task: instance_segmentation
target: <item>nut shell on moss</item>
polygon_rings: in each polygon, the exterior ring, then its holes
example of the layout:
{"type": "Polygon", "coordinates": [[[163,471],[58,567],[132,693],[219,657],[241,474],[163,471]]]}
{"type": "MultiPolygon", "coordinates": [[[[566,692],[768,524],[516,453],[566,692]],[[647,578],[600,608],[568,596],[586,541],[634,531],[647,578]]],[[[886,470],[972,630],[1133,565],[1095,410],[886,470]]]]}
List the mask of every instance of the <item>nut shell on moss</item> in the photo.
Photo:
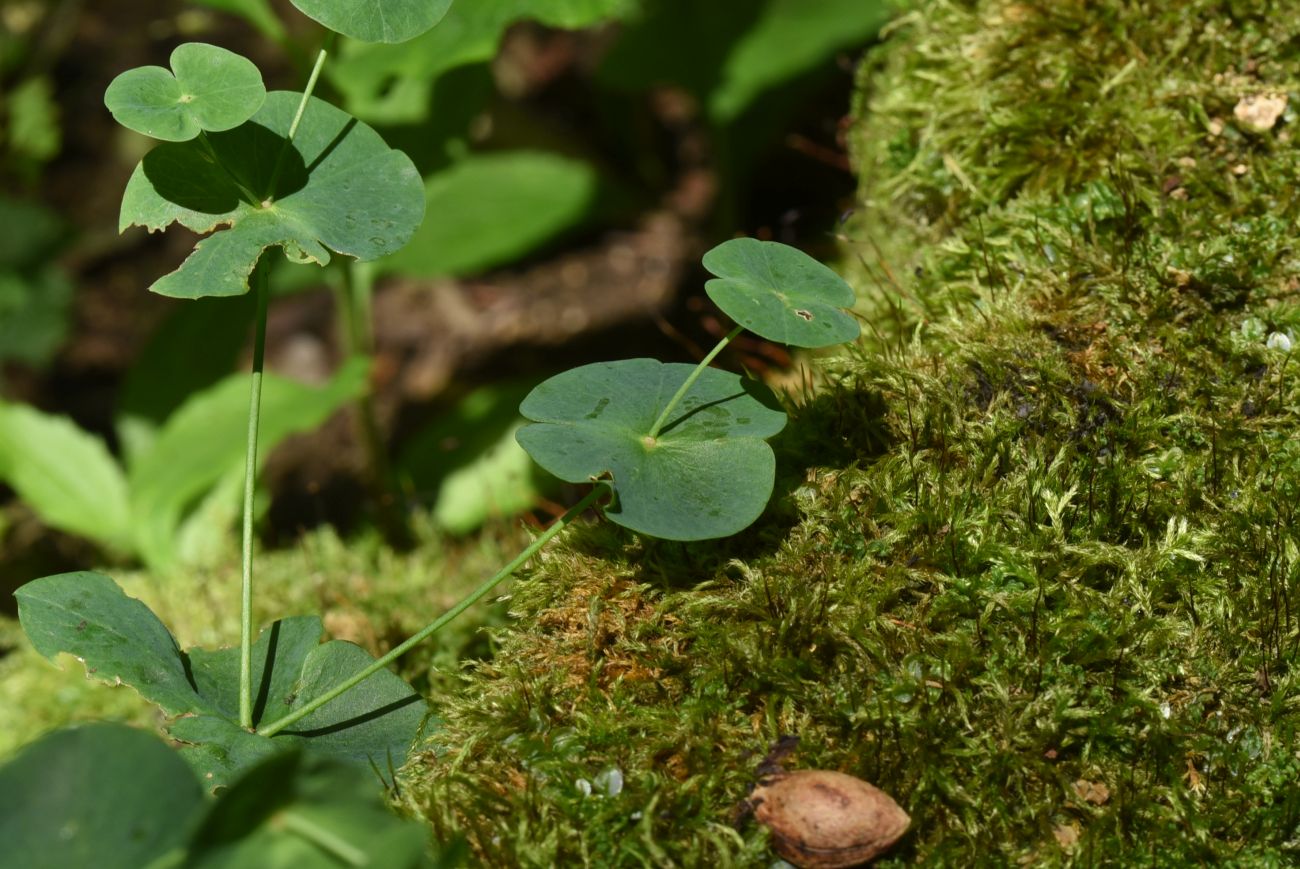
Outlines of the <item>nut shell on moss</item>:
{"type": "Polygon", "coordinates": [[[856,777],[834,771],[802,770],[773,776],[757,786],[749,798],[756,819],[771,830],[773,846],[781,857],[802,869],[835,869],[860,865],[873,859],[889,849],[909,828],[910,818],[891,796],[878,788],[856,777]]]}

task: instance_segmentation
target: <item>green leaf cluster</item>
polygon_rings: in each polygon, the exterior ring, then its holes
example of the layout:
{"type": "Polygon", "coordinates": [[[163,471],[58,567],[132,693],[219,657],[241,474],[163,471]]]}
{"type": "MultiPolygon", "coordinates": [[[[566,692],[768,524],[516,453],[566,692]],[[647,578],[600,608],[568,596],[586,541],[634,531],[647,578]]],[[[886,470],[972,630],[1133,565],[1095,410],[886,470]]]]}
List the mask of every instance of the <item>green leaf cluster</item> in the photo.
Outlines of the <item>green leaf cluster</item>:
{"type": "Polygon", "coordinates": [[[136,224],[157,231],[175,222],[198,233],[210,233],[178,270],[158,280],[150,289],[159,294],[182,298],[241,295],[249,290],[249,277],[265,249],[279,245],[293,262],[329,263],[332,250],[367,262],[398,249],[411,237],[424,214],[417,172],[407,156],[389,148],[374,130],[321,100],[311,98],[292,142],[287,136],[302,95],[275,91],[248,122],[232,130],[188,142],[164,144],[150,151],[134,172],[123,196],[120,230],[136,224]]]}
{"type": "MultiPolygon", "coordinates": [[[[425,703],[403,680],[386,671],[378,671],[347,694],[313,712],[293,729],[269,738],[249,732],[238,725],[239,649],[181,651],[169,631],[143,603],[126,596],[110,578],[95,573],[81,572],[46,577],[27,584],[16,593],[22,625],[35,650],[51,659],[63,651],[79,658],[93,677],[109,684],[127,684],[169,716],[168,732],[186,746],[183,754],[209,789],[222,787],[263,758],[297,745],[339,759],[378,764],[405,757],[428,711],[425,703]]],[[[322,624],[315,616],[280,619],[262,633],[253,649],[257,688],[256,720],[273,719],[288,713],[366,665],[371,659],[360,647],[339,640],[321,644],[322,624]]]]}

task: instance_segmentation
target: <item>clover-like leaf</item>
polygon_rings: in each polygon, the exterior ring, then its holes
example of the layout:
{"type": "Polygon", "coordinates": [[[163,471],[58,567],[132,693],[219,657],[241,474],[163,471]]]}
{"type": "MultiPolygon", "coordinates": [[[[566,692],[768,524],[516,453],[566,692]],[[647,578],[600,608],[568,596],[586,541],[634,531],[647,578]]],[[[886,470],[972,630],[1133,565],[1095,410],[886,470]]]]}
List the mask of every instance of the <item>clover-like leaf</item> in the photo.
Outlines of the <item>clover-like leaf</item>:
{"type": "Polygon", "coordinates": [[[170,57],[171,71],[157,66],[138,67],[122,73],[111,82],[104,96],[105,104],[118,122],[131,130],[165,141],[180,142],[191,140],[204,131],[224,131],[232,129],[247,121],[261,106],[267,96],[261,75],[254,62],[225,49],[204,43],[185,43],[175,48],[170,57]]]}
{"type": "Polygon", "coordinates": [[[559,374],[537,386],[520,405],[521,414],[535,422],[520,429],[516,439],[545,470],[570,483],[610,477],[617,501],[604,512],[614,522],[652,536],[677,540],[697,540],[728,536],[750,525],[761,513],[771,495],[776,459],[764,439],[779,433],[787,420],[769,389],[759,383],[719,369],[705,369],[654,439],[648,434],[670,400],[694,370],[694,366],[645,358],[587,365],[559,374]]]}
{"type": "Polygon", "coordinates": [[[824,347],[856,339],[860,331],[856,320],[842,309],[854,304],[855,295],[851,287],[831,269],[796,249],[779,243],[740,238],[722,243],[705,254],[702,265],[718,278],[706,282],[706,293],[733,320],[761,337],[787,345],[810,348],[824,347]]]}
{"type": "MultiPolygon", "coordinates": [[[[181,651],[169,631],[146,605],[126,595],[110,578],[90,571],[53,575],[28,583],[16,592],[21,623],[36,650],[49,659],[64,651],[81,659],[90,675],[111,684],[128,684],[175,719],[168,728],[172,736],[189,745],[184,755],[210,788],[225,785],[243,770],[282,748],[293,745],[339,759],[383,764],[403,761],[426,715],[428,707],[405,682],[383,669],[278,735],[264,738],[238,725],[239,649],[181,651]]],[[[315,616],[281,619],[261,634],[252,649],[255,722],[279,717],[295,709],[367,666],[373,659],[359,647],[339,640],[321,644],[322,624],[315,616]]]]}
{"type": "Polygon", "coordinates": [[[424,197],[420,176],[408,156],[390,148],[373,129],[321,100],[311,98],[292,142],[286,137],[302,95],[290,92],[272,92],[252,119],[236,129],[188,142],[162,144],[146,155],[131,177],[123,197],[120,230],[135,224],[159,231],[174,221],[198,233],[210,232],[178,270],[161,278],[150,289],[159,294],[183,298],[240,295],[248,290],[248,278],[265,248],[280,245],[291,260],[327,264],[332,250],[367,262],[399,249],[411,237],[424,215],[424,197]]]}
{"type": "Polygon", "coordinates": [[[365,42],[400,43],[418,36],[431,28],[441,20],[451,5],[451,0],[291,0],[294,6],[306,15],[334,31],[365,42]]]}

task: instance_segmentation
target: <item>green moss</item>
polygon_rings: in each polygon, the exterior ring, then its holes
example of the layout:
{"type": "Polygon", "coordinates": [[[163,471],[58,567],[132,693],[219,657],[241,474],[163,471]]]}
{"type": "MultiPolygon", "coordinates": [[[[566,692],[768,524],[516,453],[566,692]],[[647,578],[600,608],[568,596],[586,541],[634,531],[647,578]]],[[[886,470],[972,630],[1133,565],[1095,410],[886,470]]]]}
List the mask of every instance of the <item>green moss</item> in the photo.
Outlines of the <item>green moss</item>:
{"type": "Polygon", "coordinates": [[[407,772],[406,799],[443,835],[466,834],[479,857],[496,865],[764,865],[772,859],[759,830],[732,822],[763,751],[783,732],[802,737],[794,765],[855,772],[893,793],[914,817],[913,830],[882,865],[1289,865],[1300,850],[1300,685],[1300,553],[1294,512],[1300,499],[1300,362],[1265,343],[1272,331],[1300,338],[1300,270],[1293,244],[1300,170],[1288,113],[1275,128],[1256,132],[1232,116],[1242,95],[1294,91],[1300,78],[1300,21],[1280,4],[1236,2],[1053,2],[933,2],[901,22],[862,74],[856,159],[863,177],[862,206],[846,240],[872,333],[852,355],[832,363],[830,387],[801,403],[779,446],[782,475],[773,507],[752,531],[714,546],[641,541],[607,527],[571,534],[513,592],[514,623],[497,631],[498,656],[477,666],[444,708],[445,726],[407,772]],[[612,768],[625,780],[617,795],[586,787],[612,768]]]}

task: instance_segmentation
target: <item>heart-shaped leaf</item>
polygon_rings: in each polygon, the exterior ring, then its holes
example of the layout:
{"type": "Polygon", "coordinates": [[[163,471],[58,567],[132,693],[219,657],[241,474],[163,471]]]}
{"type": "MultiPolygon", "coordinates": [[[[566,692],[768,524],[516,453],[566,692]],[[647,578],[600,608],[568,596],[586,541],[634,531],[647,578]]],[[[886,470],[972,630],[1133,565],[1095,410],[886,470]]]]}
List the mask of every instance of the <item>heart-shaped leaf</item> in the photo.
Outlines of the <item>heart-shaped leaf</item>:
{"type": "Polygon", "coordinates": [[[159,294],[184,298],[240,295],[248,290],[248,278],[263,250],[280,245],[292,261],[328,263],[331,250],[368,261],[395,251],[407,242],[424,217],[424,197],[420,176],[407,156],[390,148],[374,130],[320,99],[311,99],[293,141],[286,148],[287,134],[302,95],[290,92],[272,92],[252,119],[238,128],[190,142],[162,144],[148,154],[133,173],[123,197],[120,230],[136,224],[158,231],[175,221],[198,233],[210,232],[178,270],[161,278],[150,289],[159,294]]]}
{"type": "Polygon", "coordinates": [[[220,47],[202,43],[186,43],[177,47],[170,56],[171,71],[157,66],[138,67],[122,73],[111,82],[104,96],[105,104],[118,122],[131,130],[165,141],[180,142],[191,140],[204,131],[228,131],[245,122],[261,107],[266,95],[260,72],[250,60],[220,47]]]}
{"type": "Polygon", "coordinates": [[[770,391],[761,384],[718,369],[706,368],[654,439],[647,436],[661,412],[695,368],[691,365],[635,359],[587,365],[556,375],[535,388],[520,405],[521,414],[536,423],[521,428],[516,439],[545,470],[568,482],[583,482],[610,476],[618,500],[604,512],[614,522],[652,536],[677,540],[698,540],[733,535],[759,517],[773,490],[775,457],[764,439],[779,433],[787,420],[770,391]]]}
{"type": "Polygon", "coordinates": [[[27,747],[0,769],[0,864],[27,869],[62,869],[93,866],[99,869],[133,869],[150,864],[182,843],[193,819],[203,806],[203,793],[192,771],[178,755],[152,734],[118,724],[98,723],[53,732],[27,747]]]}
{"type": "MultiPolygon", "coordinates": [[[[243,730],[238,724],[238,649],[181,651],[168,630],[143,603],[127,596],[110,578],[90,571],[49,576],[29,583],[16,592],[21,623],[36,651],[49,658],[66,651],[82,660],[89,674],[111,684],[128,684],[171,716],[180,716],[168,726],[175,739],[191,744],[185,755],[210,788],[225,785],[242,770],[286,746],[295,745],[341,759],[386,764],[389,757],[403,762],[428,710],[426,704],[398,677],[383,669],[304,719],[293,729],[268,738],[243,730]]],[[[260,635],[253,648],[255,721],[287,714],[368,665],[373,659],[357,646],[339,640],[321,644],[322,624],[316,616],[281,619],[260,635]]]]}
{"type": "Polygon", "coordinates": [[[718,278],[706,282],[706,293],[733,320],[758,335],[781,344],[810,348],[824,347],[856,339],[860,331],[856,320],[842,309],[851,306],[856,299],[852,288],[835,272],[797,249],[779,243],[740,238],[722,243],[705,254],[702,265],[718,278]]]}
{"type": "Polygon", "coordinates": [[[291,0],[294,6],[306,15],[334,31],[365,42],[399,43],[413,38],[430,29],[442,19],[451,5],[451,0],[291,0]]]}

